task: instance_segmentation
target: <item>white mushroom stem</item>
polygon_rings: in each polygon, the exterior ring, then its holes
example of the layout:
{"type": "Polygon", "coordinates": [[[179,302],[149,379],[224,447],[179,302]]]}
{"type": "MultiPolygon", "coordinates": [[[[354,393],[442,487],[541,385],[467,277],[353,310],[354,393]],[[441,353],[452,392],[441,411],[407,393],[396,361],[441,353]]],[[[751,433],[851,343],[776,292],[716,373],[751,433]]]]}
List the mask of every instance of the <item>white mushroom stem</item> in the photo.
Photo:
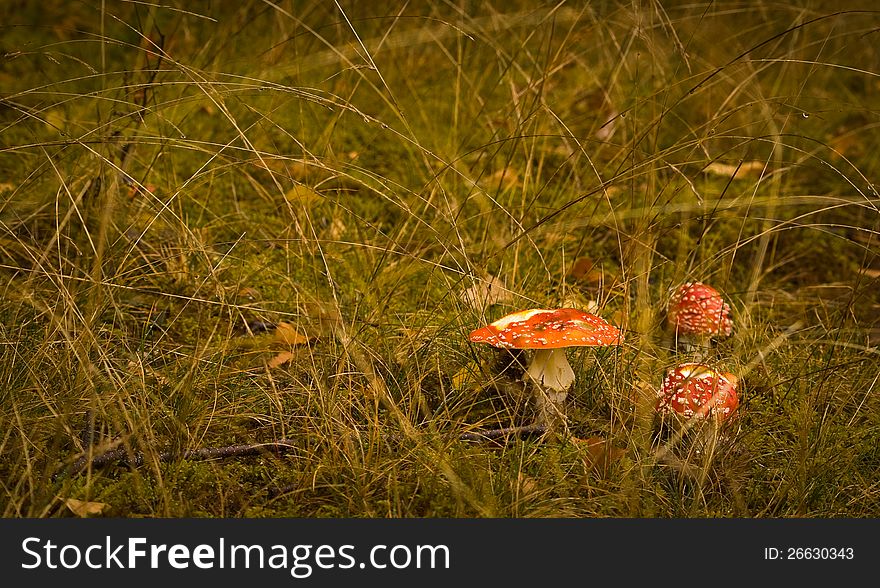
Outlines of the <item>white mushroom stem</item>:
{"type": "Polygon", "coordinates": [[[527,369],[527,374],[530,379],[543,387],[556,392],[565,392],[575,380],[575,375],[567,359],[564,348],[542,349],[536,350],[527,369]]]}
{"type": "Polygon", "coordinates": [[[532,381],[536,387],[537,423],[549,427],[563,417],[563,404],[567,396],[567,391],[575,379],[575,375],[566,357],[564,348],[536,350],[526,372],[527,379],[532,381]]]}

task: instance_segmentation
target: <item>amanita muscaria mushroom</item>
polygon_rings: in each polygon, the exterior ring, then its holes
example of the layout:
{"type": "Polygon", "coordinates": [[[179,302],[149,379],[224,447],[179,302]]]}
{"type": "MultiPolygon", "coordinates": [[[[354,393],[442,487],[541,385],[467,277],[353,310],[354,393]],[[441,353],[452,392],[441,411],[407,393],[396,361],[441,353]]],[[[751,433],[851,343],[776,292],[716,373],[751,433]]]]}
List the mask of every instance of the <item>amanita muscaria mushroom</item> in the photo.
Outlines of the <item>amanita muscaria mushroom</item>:
{"type": "Polygon", "coordinates": [[[573,308],[563,308],[558,310],[531,309],[509,314],[484,327],[472,331],[468,337],[471,342],[484,343],[503,348],[536,350],[526,370],[526,379],[532,381],[538,389],[537,399],[539,424],[550,426],[562,413],[561,408],[569,388],[575,380],[575,375],[566,357],[564,349],[573,346],[596,346],[619,345],[621,337],[619,329],[598,316],[573,308]]]}
{"type": "Polygon", "coordinates": [[[668,371],[657,394],[657,410],[662,414],[675,413],[686,418],[698,418],[715,417],[720,422],[727,418],[737,409],[739,401],[737,390],[738,378],[732,374],[717,371],[706,365],[698,363],[684,363],[668,371]]]}
{"type": "Polygon", "coordinates": [[[667,309],[667,320],[675,335],[677,343],[690,350],[695,343],[704,349],[708,349],[709,339],[718,336],[730,336],[732,329],[732,321],[730,317],[730,308],[717,290],[701,282],[687,282],[673,291],[667,309]]]}

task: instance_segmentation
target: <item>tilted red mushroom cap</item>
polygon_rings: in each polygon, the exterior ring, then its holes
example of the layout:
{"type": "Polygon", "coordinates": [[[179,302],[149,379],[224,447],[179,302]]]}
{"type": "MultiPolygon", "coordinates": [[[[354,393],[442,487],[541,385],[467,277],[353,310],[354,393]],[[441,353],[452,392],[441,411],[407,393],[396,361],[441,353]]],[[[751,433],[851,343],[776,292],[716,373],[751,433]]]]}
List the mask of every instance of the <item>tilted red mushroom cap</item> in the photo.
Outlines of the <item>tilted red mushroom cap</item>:
{"type": "Polygon", "coordinates": [[[723,299],[718,291],[708,285],[698,282],[687,282],[675,290],[670,299],[667,311],[668,321],[677,333],[685,335],[718,335],[729,336],[732,330],[732,321],[730,317],[730,307],[723,299]]]}
{"type": "Polygon", "coordinates": [[[484,327],[472,331],[469,336],[470,342],[487,343],[497,347],[524,349],[553,349],[574,346],[600,346],[620,344],[620,330],[598,316],[573,308],[564,308],[555,310],[537,309],[525,310],[507,315],[484,327]]]}
{"type": "Polygon", "coordinates": [[[657,395],[657,410],[662,413],[674,412],[687,417],[704,417],[711,415],[724,419],[736,410],[739,401],[736,389],[738,378],[732,374],[719,372],[706,365],[697,363],[684,363],[670,370],[667,374],[657,395]]]}

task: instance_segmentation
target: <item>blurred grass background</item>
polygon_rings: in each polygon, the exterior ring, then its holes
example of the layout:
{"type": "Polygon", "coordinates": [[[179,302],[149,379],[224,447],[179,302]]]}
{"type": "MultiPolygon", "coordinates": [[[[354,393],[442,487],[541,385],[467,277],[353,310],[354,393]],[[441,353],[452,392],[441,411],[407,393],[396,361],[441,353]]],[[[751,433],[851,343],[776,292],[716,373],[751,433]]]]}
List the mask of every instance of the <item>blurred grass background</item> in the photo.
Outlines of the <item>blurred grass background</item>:
{"type": "Polygon", "coordinates": [[[874,516],[880,512],[878,175],[880,171],[880,16],[868,3],[678,2],[351,2],[11,2],[0,5],[0,503],[4,516],[74,516],[71,499],[94,505],[93,514],[125,516],[529,516],[874,516]],[[734,335],[713,347],[708,363],[741,376],[741,408],[711,456],[675,449],[700,475],[657,461],[649,404],[668,367],[692,359],[664,347],[663,311],[670,287],[700,279],[720,290],[733,308],[734,335]],[[614,351],[570,350],[577,381],[568,398],[569,430],[565,435],[479,443],[460,441],[461,432],[525,423],[529,410],[502,352],[468,343],[467,332],[516,309],[563,306],[589,307],[626,330],[626,345],[614,351]],[[281,441],[288,451],[205,461],[184,458],[194,449],[281,441]],[[139,467],[117,464],[67,475],[66,468],[110,450],[144,456],[139,467]]]}

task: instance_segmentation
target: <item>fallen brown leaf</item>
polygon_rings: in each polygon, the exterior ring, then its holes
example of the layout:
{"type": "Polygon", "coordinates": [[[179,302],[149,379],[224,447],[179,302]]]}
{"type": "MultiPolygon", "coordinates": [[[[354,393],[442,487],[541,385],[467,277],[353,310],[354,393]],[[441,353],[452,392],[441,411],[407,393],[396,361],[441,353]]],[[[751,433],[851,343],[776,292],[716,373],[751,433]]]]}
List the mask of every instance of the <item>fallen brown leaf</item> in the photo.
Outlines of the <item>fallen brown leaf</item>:
{"type": "Polygon", "coordinates": [[[341,314],[336,306],[328,302],[310,301],[302,302],[300,309],[303,314],[311,319],[306,327],[311,338],[325,337],[335,337],[337,334],[342,323],[342,318],[341,314]]]}
{"type": "Polygon", "coordinates": [[[267,364],[270,369],[276,368],[290,361],[295,358],[295,354],[291,352],[287,351],[282,351],[277,355],[270,360],[267,364]]]}
{"type": "Polygon", "coordinates": [[[67,121],[65,117],[60,109],[50,109],[44,112],[44,122],[49,129],[61,131],[65,129],[67,121]]]}
{"type": "Polygon", "coordinates": [[[134,184],[129,186],[128,193],[128,198],[134,198],[137,194],[142,192],[147,193],[154,194],[156,190],[156,186],[152,184],[144,184],[142,189],[139,185],[134,184]]]}
{"type": "Polygon", "coordinates": [[[80,517],[84,518],[92,516],[102,515],[109,505],[105,503],[97,502],[82,501],[71,498],[63,500],[65,504],[70,511],[80,517]]]}
{"type": "Polygon", "coordinates": [[[570,290],[567,296],[562,299],[559,305],[562,308],[572,308],[579,309],[585,312],[595,314],[599,314],[600,306],[596,300],[583,296],[574,290],[570,290]]]}
{"type": "Polygon", "coordinates": [[[335,217],[331,222],[327,230],[327,237],[332,240],[338,240],[346,233],[347,227],[340,217],[335,217]]]}
{"type": "Polygon", "coordinates": [[[858,230],[853,232],[850,238],[855,241],[869,245],[877,245],[880,241],[880,236],[874,233],[867,230],[858,230]]]}
{"type": "Polygon", "coordinates": [[[285,322],[280,322],[276,327],[274,337],[276,342],[286,345],[294,346],[299,345],[303,345],[309,342],[310,338],[307,336],[300,333],[292,324],[285,322]]]}
{"type": "Polygon", "coordinates": [[[285,193],[285,200],[291,205],[299,205],[307,209],[312,207],[323,201],[323,197],[315,190],[303,184],[297,184],[285,193]]]}
{"type": "Polygon", "coordinates": [[[452,376],[451,381],[453,388],[460,391],[475,392],[479,390],[481,386],[481,383],[478,378],[475,371],[476,363],[472,363],[467,366],[461,368],[452,376]]]}
{"type": "Polygon", "coordinates": [[[619,119],[620,112],[612,108],[607,114],[606,122],[595,131],[594,135],[598,140],[607,141],[612,137],[616,129],[619,119]]]}
{"type": "Polygon", "coordinates": [[[259,300],[260,296],[259,291],[252,287],[244,287],[238,290],[237,295],[239,298],[244,299],[251,301],[259,300]]]}
{"type": "Polygon", "coordinates": [[[409,362],[416,353],[421,349],[431,347],[436,342],[437,332],[437,327],[429,324],[419,324],[419,327],[411,328],[402,325],[398,330],[399,335],[393,338],[397,341],[393,354],[396,361],[402,364],[409,362]]]}
{"type": "Polygon", "coordinates": [[[604,271],[600,267],[596,267],[593,261],[588,257],[579,257],[573,263],[569,271],[569,276],[576,281],[591,286],[600,286],[611,281],[604,271]]]}
{"type": "Polygon", "coordinates": [[[704,168],[704,171],[710,174],[735,179],[743,179],[757,177],[765,168],[765,163],[760,161],[746,161],[739,165],[734,165],[717,162],[712,162],[704,168]]]}
{"type": "Polygon", "coordinates": [[[208,115],[208,116],[212,116],[217,113],[217,110],[213,104],[209,102],[207,102],[200,105],[198,109],[199,111],[204,113],[208,115]]]}
{"type": "Polygon", "coordinates": [[[496,277],[490,276],[488,280],[480,280],[460,294],[460,299],[466,304],[479,312],[483,312],[486,307],[496,304],[502,304],[512,301],[512,292],[507,289],[503,281],[496,277]]]}
{"type": "Polygon", "coordinates": [[[861,155],[864,151],[863,137],[859,133],[851,131],[846,131],[831,138],[828,142],[829,147],[831,147],[833,156],[838,157],[846,157],[856,155],[861,155]]]}
{"type": "Polygon", "coordinates": [[[610,318],[612,323],[616,326],[622,330],[627,330],[628,320],[628,315],[621,310],[617,310],[612,313],[610,318]]]}
{"type": "Polygon", "coordinates": [[[500,184],[502,189],[511,189],[521,187],[523,184],[517,171],[507,168],[503,168],[488,176],[484,182],[484,184],[491,188],[496,187],[500,184]]]}
{"type": "Polygon", "coordinates": [[[601,437],[590,437],[583,439],[573,437],[572,439],[583,452],[584,458],[584,464],[587,469],[598,469],[604,473],[608,471],[609,467],[621,458],[625,454],[625,450],[612,445],[609,441],[601,437]]]}
{"type": "Polygon", "coordinates": [[[592,270],[594,263],[589,257],[582,256],[577,258],[573,263],[569,271],[569,275],[576,280],[579,280],[588,274],[592,270]]]}
{"type": "Polygon", "coordinates": [[[517,473],[516,485],[521,495],[526,496],[537,491],[539,487],[538,483],[536,479],[521,472],[517,473]]]}

